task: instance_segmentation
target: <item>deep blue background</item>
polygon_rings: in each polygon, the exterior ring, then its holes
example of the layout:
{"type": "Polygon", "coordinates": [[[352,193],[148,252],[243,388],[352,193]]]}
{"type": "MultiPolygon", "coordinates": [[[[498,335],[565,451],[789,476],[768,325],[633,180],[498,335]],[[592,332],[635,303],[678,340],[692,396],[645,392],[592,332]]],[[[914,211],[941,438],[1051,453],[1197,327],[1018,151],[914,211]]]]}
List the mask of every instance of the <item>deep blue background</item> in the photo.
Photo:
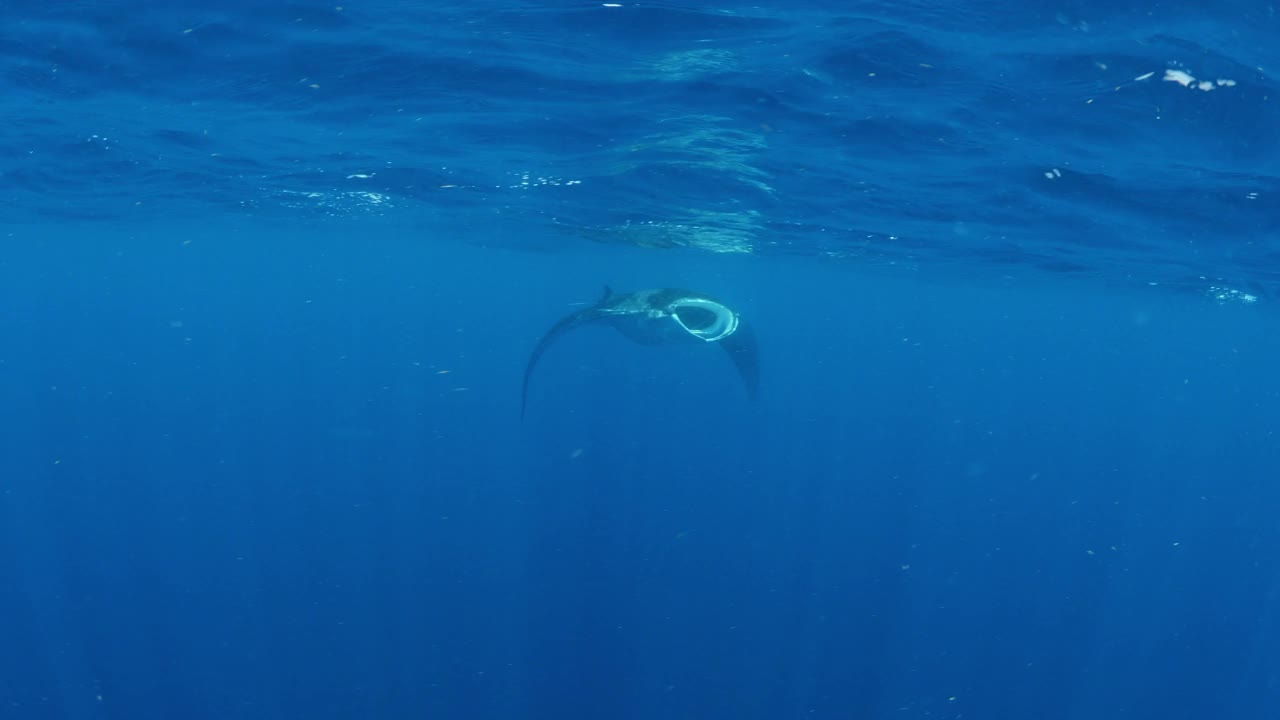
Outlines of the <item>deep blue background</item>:
{"type": "Polygon", "coordinates": [[[0,151],[0,407],[0,718],[686,718],[1274,717],[1280,712],[1279,321],[1275,315],[1277,146],[1275,10],[1261,3],[1192,6],[810,3],[785,9],[554,5],[250,5],[188,10],[115,3],[7,4],[0,33],[6,120],[0,151]],[[721,352],[634,346],[604,327],[579,330],[546,353],[520,423],[520,372],[537,337],[607,283],[618,290],[686,286],[729,300],[754,327],[762,349],[761,399],[749,403],[721,352]],[[1237,81],[1205,93],[1160,80],[1166,68],[1237,81]]]}

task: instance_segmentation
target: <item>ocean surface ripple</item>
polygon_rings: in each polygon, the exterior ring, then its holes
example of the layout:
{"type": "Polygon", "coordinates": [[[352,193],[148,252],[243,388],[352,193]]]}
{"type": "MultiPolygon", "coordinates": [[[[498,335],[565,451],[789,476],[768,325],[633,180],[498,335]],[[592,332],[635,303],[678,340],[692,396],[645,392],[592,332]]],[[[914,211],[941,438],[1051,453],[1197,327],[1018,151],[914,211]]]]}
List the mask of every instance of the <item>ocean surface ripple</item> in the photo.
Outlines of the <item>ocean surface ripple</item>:
{"type": "Polygon", "coordinates": [[[193,10],[126,2],[10,3],[10,21],[0,25],[0,84],[6,96],[6,141],[0,145],[0,213],[10,224],[204,217],[212,213],[348,217],[400,215],[421,220],[425,238],[442,227],[477,241],[518,245],[529,237],[766,255],[801,255],[833,262],[1048,272],[1179,288],[1250,301],[1280,295],[1280,87],[1280,17],[1265,3],[1065,3],[1054,16],[1016,2],[911,2],[806,2],[771,10],[748,5],[699,10],[667,4],[472,3],[244,4],[193,10]]]}

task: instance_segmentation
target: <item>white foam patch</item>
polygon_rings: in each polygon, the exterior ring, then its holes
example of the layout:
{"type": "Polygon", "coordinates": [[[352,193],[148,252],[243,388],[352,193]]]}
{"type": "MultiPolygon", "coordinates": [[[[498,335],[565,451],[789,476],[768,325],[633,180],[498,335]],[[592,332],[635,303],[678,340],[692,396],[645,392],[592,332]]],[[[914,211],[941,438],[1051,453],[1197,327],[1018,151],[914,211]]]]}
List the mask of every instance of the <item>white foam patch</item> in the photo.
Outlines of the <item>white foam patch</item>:
{"type": "Polygon", "coordinates": [[[494,186],[500,189],[528,190],[540,187],[552,187],[581,185],[583,180],[571,179],[566,179],[556,176],[544,176],[536,175],[528,171],[518,171],[505,173],[516,180],[513,184],[494,186]]]}
{"type": "Polygon", "coordinates": [[[1171,69],[1166,69],[1163,80],[1170,82],[1176,82],[1185,87],[1189,87],[1195,80],[1193,76],[1186,72],[1181,70],[1171,69]]]}
{"type": "MultiPolygon", "coordinates": [[[[1163,80],[1167,82],[1176,82],[1184,87],[1196,89],[1204,92],[1208,92],[1220,87],[1233,87],[1237,84],[1234,80],[1221,78],[1214,80],[1199,80],[1189,72],[1180,69],[1170,68],[1165,70],[1163,80]]],[[[1146,79],[1150,74],[1137,78],[1146,79]]]]}
{"type": "Polygon", "coordinates": [[[1228,287],[1212,285],[1208,288],[1207,293],[1211,298],[1221,303],[1232,302],[1236,302],[1244,304],[1252,304],[1258,301],[1258,296],[1228,287]]]}
{"type": "Polygon", "coordinates": [[[279,197],[282,206],[299,209],[318,209],[335,216],[362,213],[380,214],[382,210],[393,206],[390,196],[382,193],[366,191],[334,191],[328,192],[285,190],[267,191],[279,197]]]}

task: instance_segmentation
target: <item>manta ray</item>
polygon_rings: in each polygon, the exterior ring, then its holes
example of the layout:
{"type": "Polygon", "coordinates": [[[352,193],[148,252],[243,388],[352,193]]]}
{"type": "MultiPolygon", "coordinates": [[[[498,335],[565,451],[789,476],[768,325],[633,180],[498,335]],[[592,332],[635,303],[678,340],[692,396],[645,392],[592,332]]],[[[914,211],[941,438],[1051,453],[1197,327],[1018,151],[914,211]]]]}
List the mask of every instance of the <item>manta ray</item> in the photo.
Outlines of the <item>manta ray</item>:
{"type": "Polygon", "coordinates": [[[625,294],[616,294],[607,286],[602,296],[595,304],[564,317],[544,334],[533,349],[524,373],[521,403],[521,417],[526,409],[530,379],[539,361],[549,346],[572,329],[589,324],[608,324],[634,342],[644,345],[661,345],[681,342],[719,345],[727,354],[742,380],[750,398],[757,395],[758,379],[757,351],[754,337],[739,314],[721,302],[705,294],[676,288],[656,288],[625,294]]]}

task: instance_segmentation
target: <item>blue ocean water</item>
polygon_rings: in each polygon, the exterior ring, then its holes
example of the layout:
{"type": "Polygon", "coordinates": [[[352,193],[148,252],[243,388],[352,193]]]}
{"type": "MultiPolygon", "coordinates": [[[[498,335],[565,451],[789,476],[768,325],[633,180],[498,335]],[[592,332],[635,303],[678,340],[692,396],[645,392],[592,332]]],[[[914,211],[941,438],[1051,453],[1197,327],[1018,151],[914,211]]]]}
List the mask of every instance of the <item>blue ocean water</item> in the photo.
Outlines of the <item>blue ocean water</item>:
{"type": "Polygon", "coordinates": [[[170,4],[8,1],[0,6],[0,331],[0,718],[1018,718],[1272,718],[1280,716],[1280,319],[1280,84],[1280,16],[1269,2],[799,2],[758,5],[568,2],[170,4]],[[557,337],[534,371],[522,420],[521,377],[538,339],[562,317],[592,307],[606,284],[618,292],[685,287],[728,303],[758,342],[759,395],[751,400],[726,356],[699,343],[643,347],[597,322],[557,337]]]}

